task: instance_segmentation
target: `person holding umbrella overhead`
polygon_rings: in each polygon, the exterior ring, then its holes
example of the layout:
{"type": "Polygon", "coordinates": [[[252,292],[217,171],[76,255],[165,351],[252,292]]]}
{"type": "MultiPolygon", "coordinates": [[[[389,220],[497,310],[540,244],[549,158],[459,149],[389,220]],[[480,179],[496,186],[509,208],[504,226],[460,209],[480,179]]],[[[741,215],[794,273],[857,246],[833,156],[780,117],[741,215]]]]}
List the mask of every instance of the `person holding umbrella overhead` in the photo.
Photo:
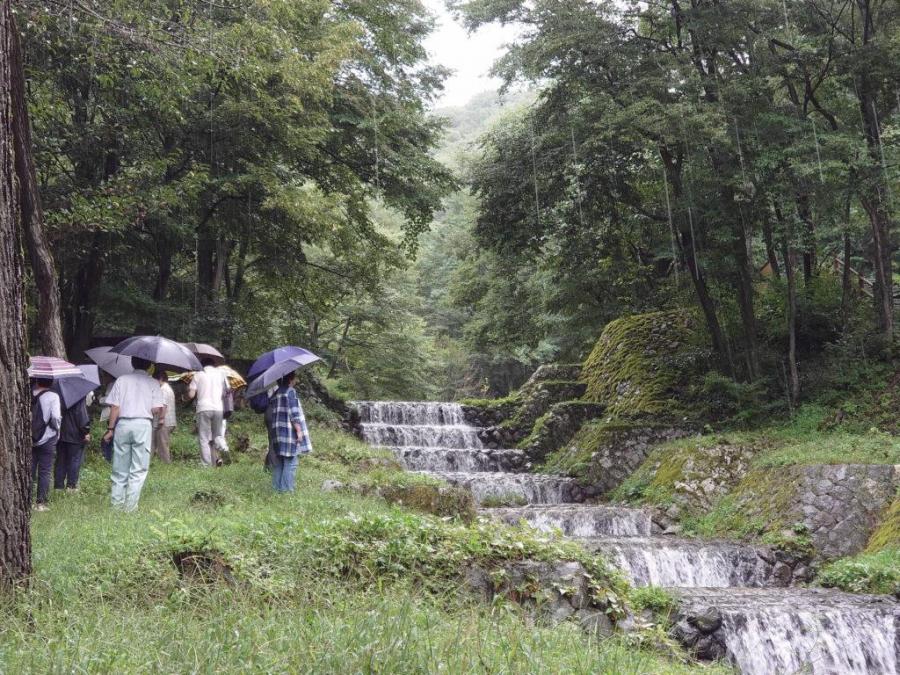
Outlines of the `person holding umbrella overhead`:
{"type": "Polygon", "coordinates": [[[196,419],[202,466],[221,466],[223,462],[218,452],[227,452],[228,448],[224,435],[224,400],[229,388],[225,374],[216,367],[216,362],[211,356],[203,356],[200,361],[203,367],[202,371],[195,372],[187,391],[187,399],[196,399],[196,419]]]}
{"type": "Polygon", "coordinates": [[[272,450],[271,454],[273,487],[276,492],[293,492],[295,488],[295,477],[300,455],[308,454],[312,449],[311,441],[300,401],[294,386],[296,382],[296,372],[292,371],[280,378],[278,388],[270,400],[270,411],[268,415],[271,426],[272,450]]]}
{"type": "Polygon", "coordinates": [[[290,492],[294,490],[295,477],[299,456],[311,452],[312,444],[299,398],[294,388],[297,369],[318,361],[319,357],[302,348],[289,346],[278,348],[260,356],[248,371],[248,378],[253,378],[244,394],[247,400],[266,393],[267,389],[277,382],[278,386],[273,395],[269,398],[266,416],[270,445],[268,459],[272,464],[273,487],[277,492],[290,492]]]}
{"type": "Polygon", "coordinates": [[[72,364],[54,357],[33,357],[27,373],[32,380],[32,406],[31,425],[32,447],[32,479],[37,485],[36,511],[45,511],[49,508],[47,504],[49,494],[51,473],[62,420],[61,404],[59,395],[51,389],[56,378],[77,376],[81,372],[72,364]]]}
{"type": "Polygon", "coordinates": [[[149,467],[153,421],[161,416],[165,407],[162,392],[157,381],[146,373],[152,363],[143,358],[132,355],[134,372],[120,376],[105,399],[110,408],[107,431],[104,437],[105,441],[113,440],[111,503],[114,508],[130,512],[136,509],[149,467]]]}
{"type": "Polygon", "coordinates": [[[76,366],[82,373],[83,377],[68,377],[54,381],[54,390],[59,394],[63,408],[63,412],[54,471],[54,489],[77,491],[85,445],[90,439],[90,418],[87,408],[86,397],[101,384],[97,366],[93,365],[76,366]]]}

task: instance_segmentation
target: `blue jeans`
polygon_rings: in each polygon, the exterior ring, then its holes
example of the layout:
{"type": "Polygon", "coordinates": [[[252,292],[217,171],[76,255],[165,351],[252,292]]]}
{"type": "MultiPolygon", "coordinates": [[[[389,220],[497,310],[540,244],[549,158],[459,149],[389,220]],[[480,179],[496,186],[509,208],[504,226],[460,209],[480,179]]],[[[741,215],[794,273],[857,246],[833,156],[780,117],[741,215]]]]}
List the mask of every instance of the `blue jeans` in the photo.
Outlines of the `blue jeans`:
{"type": "Polygon", "coordinates": [[[273,489],[277,492],[293,492],[295,488],[295,480],[296,472],[300,456],[286,457],[272,453],[272,479],[273,489]]]}
{"type": "Polygon", "coordinates": [[[120,418],[116,425],[113,438],[114,450],[112,461],[112,482],[111,499],[113,507],[128,511],[136,510],[143,485],[147,475],[150,461],[150,449],[152,430],[150,420],[141,418],[120,418]]]}

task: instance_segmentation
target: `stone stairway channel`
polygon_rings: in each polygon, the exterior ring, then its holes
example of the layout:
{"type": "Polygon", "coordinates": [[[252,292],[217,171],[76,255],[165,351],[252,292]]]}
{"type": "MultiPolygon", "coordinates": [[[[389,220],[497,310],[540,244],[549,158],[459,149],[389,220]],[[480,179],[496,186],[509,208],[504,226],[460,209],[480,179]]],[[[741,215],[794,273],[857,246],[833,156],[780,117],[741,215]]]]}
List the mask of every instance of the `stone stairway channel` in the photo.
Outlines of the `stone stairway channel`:
{"type": "Polygon", "coordinates": [[[640,509],[598,504],[578,504],[573,497],[578,494],[573,478],[529,473],[527,459],[519,449],[485,449],[479,437],[479,429],[466,423],[461,406],[445,402],[353,402],[359,413],[363,438],[374,446],[389,448],[408,470],[422,472],[470,490],[479,505],[522,504],[480,509],[483,514],[514,525],[524,523],[542,531],[558,531],[617,564],[633,585],[668,587],[680,601],[674,632],[680,640],[705,655],[725,655],[743,674],[810,673],[816,675],[873,674],[890,675],[900,668],[900,605],[890,597],[854,595],[831,590],[790,586],[793,572],[769,550],[732,542],[683,539],[656,533],[649,515],[640,509]]]}

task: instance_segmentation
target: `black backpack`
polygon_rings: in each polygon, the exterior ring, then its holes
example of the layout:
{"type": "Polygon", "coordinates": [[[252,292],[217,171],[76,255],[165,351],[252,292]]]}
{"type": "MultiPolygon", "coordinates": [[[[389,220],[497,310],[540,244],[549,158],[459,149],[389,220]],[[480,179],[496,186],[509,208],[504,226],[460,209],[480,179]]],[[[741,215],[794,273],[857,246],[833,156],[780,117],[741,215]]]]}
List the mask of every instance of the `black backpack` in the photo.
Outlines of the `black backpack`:
{"type": "Polygon", "coordinates": [[[32,397],[31,428],[32,443],[36,445],[43,435],[48,425],[44,418],[43,410],[40,404],[40,398],[49,391],[43,390],[32,397]]]}

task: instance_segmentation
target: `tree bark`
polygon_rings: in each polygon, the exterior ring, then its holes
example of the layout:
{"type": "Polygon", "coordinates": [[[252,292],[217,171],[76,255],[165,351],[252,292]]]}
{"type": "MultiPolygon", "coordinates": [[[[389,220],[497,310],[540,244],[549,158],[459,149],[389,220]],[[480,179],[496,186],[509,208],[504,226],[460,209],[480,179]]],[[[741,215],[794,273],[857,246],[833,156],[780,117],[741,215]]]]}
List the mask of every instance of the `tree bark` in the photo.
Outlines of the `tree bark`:
{"type": "MultiPolygon", "coordinates": [[[[0,383],[0,519],[0,590],[8,590],[31,574],[30,507],[30,444],[28,436],[29,396],[26,374],[25,320],[21,215],[19,202],[20,186],[16,176],[15,139],[14,121],[21,102],[15,101],[15,88],[3,85],[0,89],[0,383]]],[[[0,0],[0,82],[8,83],[23,78],[20,62],[17,70],[12,57],[17,34],[9,0],[0,0]]],[[[30,147],[23,148],[30,154],[30,147]]]]}
{"type": "Polygon", "coordinates": [[[63,358],[67,357],[63,337],[59,283],[54,260],[43,229],[43,215],[35,169],[31,153],[31,132],[25,93],[23,65],[20,41],[17,30],[12,30],[10,37],[10,50],[9,55],[12,78],[10,83],[14,108],[13,125],[16,173],[19,183],[19,205],[25,242],[38,296],[38,313],[36,326],[39,337],[43,354],[63,358]]]}

